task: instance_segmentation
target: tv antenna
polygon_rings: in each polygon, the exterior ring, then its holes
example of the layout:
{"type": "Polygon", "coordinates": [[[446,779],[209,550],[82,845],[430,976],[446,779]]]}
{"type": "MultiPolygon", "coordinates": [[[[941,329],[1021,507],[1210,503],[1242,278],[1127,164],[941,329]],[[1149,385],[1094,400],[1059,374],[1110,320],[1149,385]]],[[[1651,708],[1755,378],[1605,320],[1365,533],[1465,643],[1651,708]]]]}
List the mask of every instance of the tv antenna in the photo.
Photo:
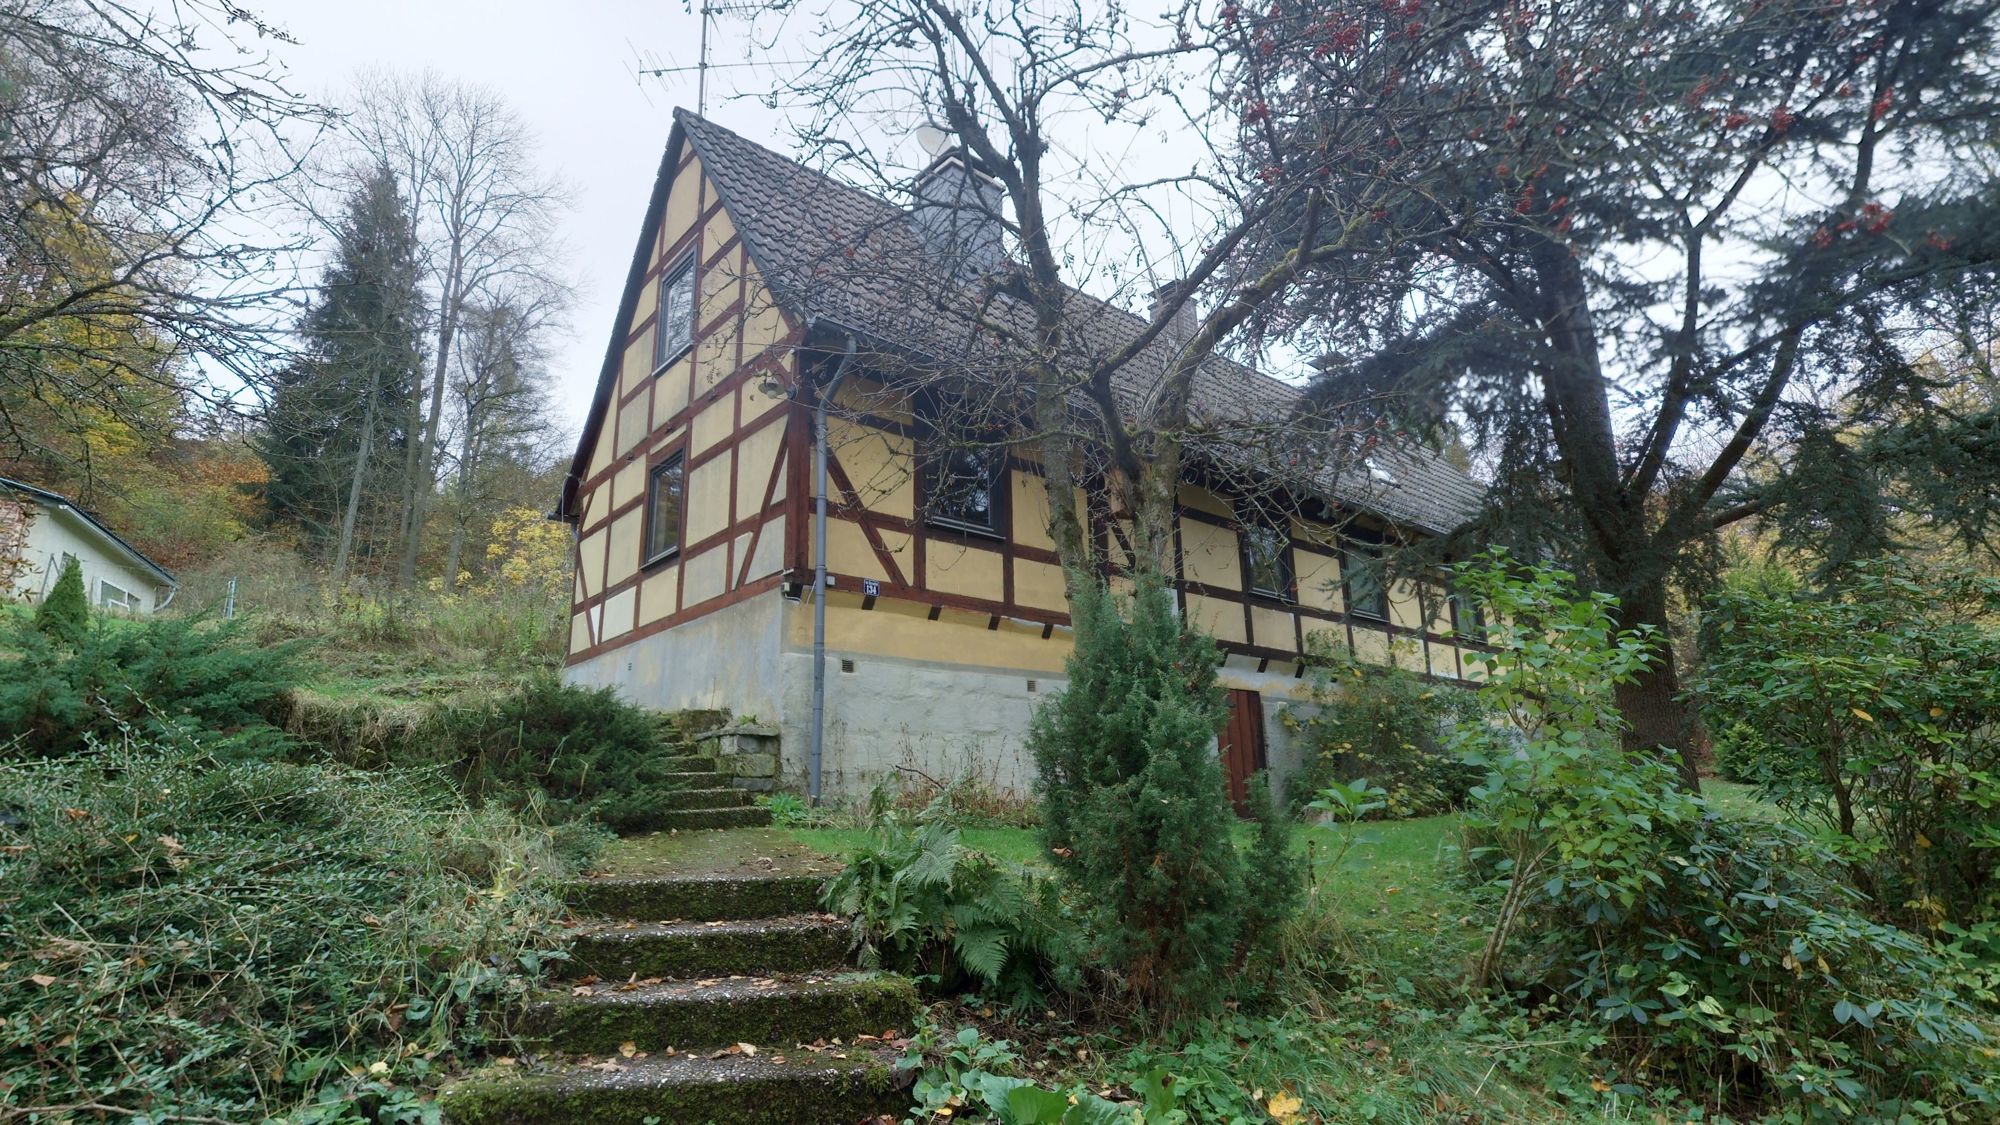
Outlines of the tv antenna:
{"type": "MultiPolygon", "coordinates": [[[[725,4],[706,2],[699,8],[700,26],[698,62],[692,66],[673,65],[669,55],[668,65],[643,67],[637,71],[639,77],[662,77],[693,72],[697,73],[697,114],[705,116],[708,73],[711,69],[760,66],[789,63],[793,60],[765,60],[718,64],[711,62],[711,33],[715,15],[723,14],[752,13],[770,10],[775,6],[769,3],[725,4]]],[[[642,57],[641,61],[651,61],[642,57]]]]}

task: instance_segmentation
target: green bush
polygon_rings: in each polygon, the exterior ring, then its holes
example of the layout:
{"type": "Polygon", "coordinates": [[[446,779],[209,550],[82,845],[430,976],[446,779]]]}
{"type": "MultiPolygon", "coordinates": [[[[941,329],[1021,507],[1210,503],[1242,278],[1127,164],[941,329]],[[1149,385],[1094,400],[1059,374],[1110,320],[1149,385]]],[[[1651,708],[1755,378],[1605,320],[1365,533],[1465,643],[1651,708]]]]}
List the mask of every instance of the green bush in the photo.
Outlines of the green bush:
{"type": "Polygon", "coordinates": [[[74,642],[88,626],[90,617],[88,600],[78,559],[69,556],[65,561],[60,575],[36,609],[34,620],[38,629],[59,641],[74,642]]]}
{"type": "Polygon", "coordinates": [[[544,814],[558,820],[587,816],[621,832],[658,828],[680,784],[673,776],[677,768],[654,715],[619,698],[614,688],[593,689],[564,684],[553,673],[534,676],[518,690],[478,706],[442,709],[422,735],[435,746],[450,748],[457,777],[475,802],[495,801],[519,810],[533,801],[544,814]]]}
{"type": "Polygon", "coordinates": [[[154,616],[133,620],[99,618],[70,633],[51,633],[11,614],[0,620],[0,729],[15,733],[14,754],[57,755],[77,752],[88,740],[177,739],[199,732],[230,735],[228,753],[269,754],[283,749],[287,742],[271,721],[279,716],[289,692],[302,679],[301,641],[259,647],[246,641],[244,623],[154,616]]]}
{"type": "Polygon", "coordinates": [[[33,1109],[40,1120],[121,1119],[256,1121],[306,1103],[319,1120],[415,1120],[424,1078],[504,1050],[503,1018],[518,1007],[563,941],[554,880],[589,852],[590,834],[530,828],[495,808],[473,813],[447,782],[422,776],[369,774],[331,765],[213,758],[180,742],[104,749],[76,758],[0,763],[9,816],[0,834],[0,1118],[33,1109]]]}
{"type": "Polygon", "coordinates": [[[1296,814],[1331,784],[1368,778],[1382,788],[1380,816],[1408,817],[1438,814],[1460,806],[1480,775],[1447,745],[1451,729],[1478,709],[1478,697],[1471,691],[1434,682],[1407,670],[1362,663],[1346,650],[1318,650],[1309,685],[1312,706],[1286,705],[1279,718],[1304,752],[1303,765],[1285,781],[1288,804],[1296,814]]]}
{"type": "Polygon", "coordinates": [[[1729,757],[1759,785],[1760,796],[1822,831],[1881,915],[1917,931],[2000,918],[2000,615],[2000,579],[1901,559],[1861,565],[1840,587],[1815,592],[1737,588],[1717,597],[1711,624],[1712,647],[1697,689],[1714,725],[1724,726],[1729,757]]]}
{"type": "Polygon", "coordinates": [[[1283,851],[1287,836],[1268,800],[1260,806],[1266,823],[1248,867],[1258,875],[1254,887],[1230,839],[1233,820],[1213,744],[1226,713],[1215,675],[1221,656],[1211,639],[1186,630],[1160,577],[1141,574],[1129,598],[1115,597],[1095,575],[1071,575],[1075,646],[1067,662],[1069,685],[1038,708],[1028,740],[1037,764],[1046,852],[1077,900],[1091,964],[1105,968],[1154,1017],[1166,1018],[1219,1000],[1228,979],[1295,904],[1302,878],[1301,866],[1283,851]]]}
{"type": "Polygon", "coordinates": [[[939,818],[913,824],[893,815],[871,832],[868,843],[849,856],[846,868],[826,885],[822,900],[828,910],[851,917],[858,962],[865,968],[889,968],[926,978],[940,992],[968,986],[987,989],[1015,1001],[1032,1001],[1060,970],[1063,959],[1056,955],[1065,938],[1052,882],[1027,868],[961,845],[959,828],[939,818]]]}

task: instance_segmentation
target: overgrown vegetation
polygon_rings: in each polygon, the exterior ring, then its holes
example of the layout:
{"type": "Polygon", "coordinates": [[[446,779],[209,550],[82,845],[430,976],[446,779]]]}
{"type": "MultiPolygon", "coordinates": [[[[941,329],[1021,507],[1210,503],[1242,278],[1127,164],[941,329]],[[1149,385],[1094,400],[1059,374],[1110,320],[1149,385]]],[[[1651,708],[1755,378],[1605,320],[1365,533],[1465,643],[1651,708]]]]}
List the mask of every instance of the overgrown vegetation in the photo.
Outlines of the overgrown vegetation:
{"type": "Polygon", "coordinates": [[[1347,650],[1317,643],[1325,634],[1316,634],[1308,640],[1315,647],[1308,706],[1289,705],[1280,712],[1280,720],[1304,753],[1302,767],[1285,779],[1287,802],[1294,811],[1302,810],[1332,783],[1368,779],[1382,789],[1380,814],[1391,817],[1427,816],[1460,806],[1480,772],[1466,765],[1447,741],[1454,724],[1479,708],[1475,695],[1400,668],[1364,663],[1347,650]]]}
{"type": "Polygon", "coordinates": [[[6,1110],[55,1121],[102,1113],[151,1119],[256,1120],[301,1107],[316,1121],[405,1121],[421,1115],[424,1077],[477,1060],[495,1046],[501,1018],[519,1003],[561,945],[552,880],[590,852],[594,832],[585,828],[550,831],[492,807],[474,813],[442,777],[359,772],[341,766],[218,757],[193,741],[91,747],[73,758],[0,763],[7,804],[0,845],[0,1084],[6,1110]]]}
{"type": "Polygon", "coordinates": [[[1797,821],[1811,825],[1883,916],[1918,932],[2000,920],[2000,850],[2000,617],[2000,580],[1971,571],[1891,559],[1859,566],[1843,583],[1822,591],[1736,587],[1717,596],[1712,627],[1713,647],[1699,690],[1723,736],[1719,756],[1797,821]]]}

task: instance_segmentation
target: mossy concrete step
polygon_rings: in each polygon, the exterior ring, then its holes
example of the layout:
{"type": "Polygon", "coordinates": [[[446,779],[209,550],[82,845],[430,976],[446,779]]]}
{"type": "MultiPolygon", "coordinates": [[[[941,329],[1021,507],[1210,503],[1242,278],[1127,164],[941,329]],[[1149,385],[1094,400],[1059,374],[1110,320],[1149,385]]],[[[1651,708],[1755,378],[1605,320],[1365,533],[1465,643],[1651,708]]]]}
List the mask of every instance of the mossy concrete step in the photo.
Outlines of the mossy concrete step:
{"type": "Polygon", "coordinates": [[[749,794],[744,790],[725,786],[716,788],[682,789],[672,793],[668,798],[669,808],[681,810],[701,810],[746,807],[749,803],[749,794]]]}
{"type": "Polygon", "coordinates": [[[889,1056],[856,1052],[848,1060],[792,1049],[761,1049],[755,1057],[738,1054],[716,1059],[690,1053],[667,1058],[617,1059],[538,1074],[518,1068],[492,1068],[450,1086],[440,1093],[440,1108],[454,1125],[637,1125],[646,1118],[673,1125],[843,1125],[881,1114],[901,1115],[908,1109],[911,1072],[895,1069],[889,1056]]]}
{"type": "Polygon", "coordinates": [[[669,773],[665,775],[665,781],[687,789],[697,789],[720,788],[728,786],[730,777],[709,767],[714,763],[705,763],[702,768],[669,773]]]}
{"type": "Polygon", "coordinates": [[[820,875],[704,875],[600,877],[575,881],[566,888],[569,904],[580,912],[637,921],[710,921],[763,918],[815,912],[824,882],[820,875]]]}
{"type": "Polygon", "coordinates": [[[582,930],[573,938],[570,967],[573,977],[595,976],[616,981],[647,977],[697,979],[738,975],[752,976],[836,969],[844,966],[850,942],[848,928],[834,916],[805,914],[788,917],[746,921],[626,923],[582,930]]]}
{"type": "Polygon", "coordinates": [[[858,1034],[879,1035],[890,1029],[909,1029],[919,1009],[918,995],[908,979],[880,974],[818,974],[789,980],[744,977],[659,983],[639,986],[608,984],[548,997],[529,1006],[522,1027],[526,1035],[569,1054],[614,1054],[626,1042],[647,1051],[725,1046],[741,1042],[783,1044],[800,1038],[852,1040],[858,1034]]]}
{"type": "Polygon", "coordinates": [[[704,829],[767,827],[772,823],[769,809],[755,806],[739,806],[726,808],[669,809],[658,812],[652,818],[657,828],[681,831],[704,829]]]}
{"type": "Polygon", "coordinates": [[[661,759],[663,765],[674,771],[713,772],[716,766],[716,760],[711,756],[690,751],[681,753],[670,754],[661,759]]]}

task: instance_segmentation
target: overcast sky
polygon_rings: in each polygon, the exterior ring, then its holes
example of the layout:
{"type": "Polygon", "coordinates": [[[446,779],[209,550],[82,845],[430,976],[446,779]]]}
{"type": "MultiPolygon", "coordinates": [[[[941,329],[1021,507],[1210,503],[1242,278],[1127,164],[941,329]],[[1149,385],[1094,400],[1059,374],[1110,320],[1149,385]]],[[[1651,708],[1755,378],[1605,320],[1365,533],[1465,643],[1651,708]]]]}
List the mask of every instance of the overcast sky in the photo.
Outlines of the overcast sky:
{"type": "MultiPolygon", "coordinates": [[[[695,107],[694,75],[635,81],[641,53],[654,64],[696,62],[699,24],[677,1],[641,3],[630,0],[572,0],[559,4],[499,0],[268,0],[256,9],[300,41],[278,49],[299,91],[335,102],[358,68],[373,65],[437,72],[494,86],[508,97],[539,135],[545,169],[563,174],[576,188],[576,207],[564,223],[569,265],[579,287],[572,334],[557,351],[554,400],[562,423],[573,432],[585,415],[675,104],[695,107]]],[[[775,116],[748,100],[731,101],[722,96],[731,84],[754,88],[757,71],[725,70],[710,90],[709,116],[757,141],[783,147],[775,116]]],[[[716,62],[740,60],[743,50],[723,27],[716,62]]]]}

